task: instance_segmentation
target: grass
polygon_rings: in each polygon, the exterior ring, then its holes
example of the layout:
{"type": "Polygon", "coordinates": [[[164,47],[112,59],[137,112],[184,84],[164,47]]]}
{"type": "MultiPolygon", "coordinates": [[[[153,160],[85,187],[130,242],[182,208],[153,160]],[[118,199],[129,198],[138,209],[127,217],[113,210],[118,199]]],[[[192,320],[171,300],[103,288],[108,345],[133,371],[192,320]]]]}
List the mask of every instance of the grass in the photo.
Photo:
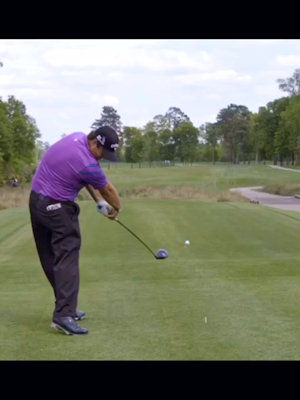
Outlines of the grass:
{"type": "Polygon", "coordinates": [[[297,166],[286,166],[286,168],[294,169],[299,170],[300,170],[300,166],[299,165],[297,166]]]}
{"type": "Polygon", "coordinates": [[[237,187],[260,186],[264,186],[273,183],[281,182],[288,183],[299,183],[300,175],[290,171],[273,169],[268,166],[257,166],[239,165],[241,166],[221,165],[214,166],[200,165],[202,166],[188,167],[152,168],[133,169],[121,168],[104,169],[108,176],[119,190],[126,190],[140,186],[154,187],[177,186],[192,186],[212,191],[226,191],[231,188],[237,187]]]}
{"type": "Polygon", "coordinates": [[[29,185],[26,185],[15,188],[9,186],[5,186],[0,188],[0,210],[3,210],[9,208],[25,207],[28,206],[28,201],[30,190],[30,189],[29,185]]]}
{"type": "Polygon", "coordinates": [[[146,242],[155,251],[163,247],[169,251],[170,257],[159,262],[133,237],[121,227],[97,214],[92,201],[81,201],[80,221],[83,241],[81,255],[81,285],[79,308],[86,311],[88,319],[80,323],[91,330],[89,336],[83,338],[69,337],[50,329],[50,325],[54,302],[52,290],[43,273],[37,256],[30,225],[28,210],[21,207],[0,211],[0,315],[0,360],[300,360],[300,261],[299,248],[300,214],[296,212],[274,212],[270,209],[244,202],[220,202],[217,197],[200,197],[201,190],[210,196],[214,193],[220,196],[232,187],[257,186],[283,181],[293,184],[300,178],[293,172],[274,170],[267,167],[198,167],[192,168],[112,169],[108,171],[109,177],[123,193],[123,211],[120,219],[146,242]],[[185,240],[190,240],[191,246],[184,246],[185,240]]]}
{"type": "Polygon", "coordinates": [[[300,183],[296,184],[275,183],[269,185],[262,188],[261,191],[272,194],[284,196],[290,196],[299,195],[300,193],[300,183]]]}
{"type": "Polygon", "coordinates": [[[88,319],[80,324],[90,329],[90,335],[84,338],[68,337],[50,329],[50,321],[53,305],[53,295],[39,264],[31,234],[28,213],[22,209],[1,211],[0,228],[1,254],[0,311],[1,315],[0,334],[1,341],[0,360],[156,360],[215,360],[300,359],[300,311],[299,307],[300,261],[299,250],[300,216],[296,213],[286,213],[299,218],[294,220],[260,207],[244,203],[204,203],[164,200],[125,200],[122,221],[135,231],[155,250],[166,248],[170,254],[169,260],[156,261],[139,242],[120,226],[97,215],[91,202],[82,202],[81,225],[83,240],[81,259],[81,281],[80,308],[86,310],[88,319]],[[192,243],[188,248],[183,245],[186,238],[192,243]]]}
{"type": "MultiPolygon", "coordinates": [[[[178,199],[212,201],[228,201],[243,202],[247,200],[237,194],[232,194],[227,191],[231,188],[254,186],[270,186],[280,184],[299,184],[300,176],[290,171],[272,169],[268,166],[254,166],[242,165],[238,166],[224,165],[219,164],[215,166],[204,164],[191,167],[137,168],[131,169],[129,164],[111,168],[103,167],[109,178],[118,189],[120,193],[121,197],[131,199],[135,198],[174,199],[178,199]]],[[[23,189],[21,188],[0,188],[0,209],[15,207],[27,207],[30,185],[24,185],[23,189]]],[[[88,200],[91,198],[85,189],[80,194],[79,200],[88,200]]]]}

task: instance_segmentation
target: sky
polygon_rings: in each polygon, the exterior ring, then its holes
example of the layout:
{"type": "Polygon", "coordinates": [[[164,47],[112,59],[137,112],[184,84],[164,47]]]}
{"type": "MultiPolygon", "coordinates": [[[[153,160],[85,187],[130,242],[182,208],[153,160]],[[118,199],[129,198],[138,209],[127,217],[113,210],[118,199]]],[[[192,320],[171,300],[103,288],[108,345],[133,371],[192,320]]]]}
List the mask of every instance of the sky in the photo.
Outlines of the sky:
{"type": "Polygon", "coordinates": [[[253,112],[257,112],[259,107],[286,94],[278,89],[277,79],[290,77],[296,68],[300,68],[300,40],[245,39],[237,40],[150,40],[143,39],[133,40],[60,40],[0,40],[0,60],[4,64],[0,71],[0,95],[5,101],[10,94],[25,103],[28,113],[35,119],[43,140],[52,144],[60,139],[61,135],[79,131],[89,133],[92,123],[101,116],[102,107],[106,105],[114,107],[118,112],[124,125],[142,127],[156,115],[165,113],[169,107],[180,107],[197,127],[206,122],[214,122],[219,110],[226,107],[231,103],[245,105],[253,112]]]}

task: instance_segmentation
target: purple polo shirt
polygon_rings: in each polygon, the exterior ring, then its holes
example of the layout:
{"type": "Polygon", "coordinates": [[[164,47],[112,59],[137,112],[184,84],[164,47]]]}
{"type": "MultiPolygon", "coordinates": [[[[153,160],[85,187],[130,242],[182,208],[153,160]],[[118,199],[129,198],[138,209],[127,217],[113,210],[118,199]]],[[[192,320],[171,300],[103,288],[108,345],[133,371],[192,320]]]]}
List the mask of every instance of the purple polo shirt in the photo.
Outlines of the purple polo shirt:
{"type": "Polygon", "coordinates": [[[90,151],[87,135],[81,132],[75,132],[62,139],[50,147],[42,159],[33,179],[32,186],[32,190],[36,193],[51,197],[56,200],[65,201],[69,200],[74,201],[78,196],[81,189],[89,183],[96,189],[104,188],[108,184],[108,180],[104,172],[101,168],[99,164],[90,151]]]}

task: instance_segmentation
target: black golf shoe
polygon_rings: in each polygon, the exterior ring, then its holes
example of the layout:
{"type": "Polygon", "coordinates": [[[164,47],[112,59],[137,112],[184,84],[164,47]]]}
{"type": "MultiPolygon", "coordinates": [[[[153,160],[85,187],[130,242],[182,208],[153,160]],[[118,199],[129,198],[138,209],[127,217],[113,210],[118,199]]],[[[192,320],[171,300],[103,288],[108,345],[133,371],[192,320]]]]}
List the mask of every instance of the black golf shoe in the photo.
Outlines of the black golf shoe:
{"type": "Polygon", "coordinates": [[[74,321],[77,321],[85,319],[86,315],[86,313],[84,311],[76,310],[76,315],[74,319],[76,320],[74,321]]]}
{"type": "Polygon", "coordinates": [[[51,327],[57,330],[61,330],[62,331],[67,335],[84,335],[88,334],[88,330],[85,328],[80,327],[77,323],[74,318],[70,317],[60,317],[58,318],[54,318],[53,322],[51,323],[51,327]]]}

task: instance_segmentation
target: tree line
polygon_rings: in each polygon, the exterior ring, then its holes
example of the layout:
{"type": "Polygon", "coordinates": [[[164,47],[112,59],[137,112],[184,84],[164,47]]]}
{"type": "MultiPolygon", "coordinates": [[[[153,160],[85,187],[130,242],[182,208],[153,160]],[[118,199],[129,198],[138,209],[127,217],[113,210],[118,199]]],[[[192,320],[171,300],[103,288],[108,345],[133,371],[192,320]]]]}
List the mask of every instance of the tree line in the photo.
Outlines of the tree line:
{"type": "Polygon", "coordinates": [[[157,115],[143,127],[123,126],[118,112],[112,107],[104,106],[100,118],[95,120],[91,127],[94,128],[105,125],[110,125],[120,133],[119,159],[124,162],[135,163],[158,161],[167,161],[173,164],[177,161],[184,163],[192,163],[198,161],[207,161],[211,162],[224,161],[236,164],[254,161],[263,162],[273,160],[274,163],[300,164],[300,69],[296,69],[292,77],[277,80],[280,89],[288,95],[269,102],[264,106],[259,108],[257,113],[251,112],[246,105],[231,104],[220,110],[214,123],[207,122],[196,128],[188,116],[179,107],[170,107],[165,114],[157,115]]]}
{"type": "Polygon", "coordinates": [[[3,184],[17,176],[20,181],[25,180],[30,181],[34,168],[37,164],[39,158],[45,150],[43,148],[43,143],[39,139],[41,135],[35,121],[31,116],[27,114],[25,104],[18,100],[13,96],[9,96],[7,101],[3,101],[0,96],[0,184],[3,184]]]}
{"type": "MultiPolygon", "coordinates": [[[[236,164],[243,162],[263,162],[271,160],[275,163],[284,163],[300,165],[300,69],[296,69],[291,77],[277,80],[279,87],[286,95],[278,99],[271,101],[259,109],[257,113],[252,112],[244,105],[231,104],[220,110],[214,123],[207,122],[199,127],[194,126],[188,115],[178,107],[171,107],[163,114],[157,115],[143,127],[124,126],[116,109],[109,106],[103,106],[100,118],[95,120],[91,125],[91,129],[106,125],[112,126],[120,135],[120,146],[118,150],[118,157],[121,162],[136,163],[148,162],[150,167],[153,161],[161,161],[169,166],[178,161],[183,163],[224,161],[236,164]]],[[[27,113],[25,104],[13,96],[9,96],[6,102],[0,96],[0,185],[16,177],[20,180],[30,180],[40,160],[49,147],[49,143],[41,141],[41,134],[34,119],[27,113]]],[[[0,67],[4,66],[0,61],[0,67]]]]}

